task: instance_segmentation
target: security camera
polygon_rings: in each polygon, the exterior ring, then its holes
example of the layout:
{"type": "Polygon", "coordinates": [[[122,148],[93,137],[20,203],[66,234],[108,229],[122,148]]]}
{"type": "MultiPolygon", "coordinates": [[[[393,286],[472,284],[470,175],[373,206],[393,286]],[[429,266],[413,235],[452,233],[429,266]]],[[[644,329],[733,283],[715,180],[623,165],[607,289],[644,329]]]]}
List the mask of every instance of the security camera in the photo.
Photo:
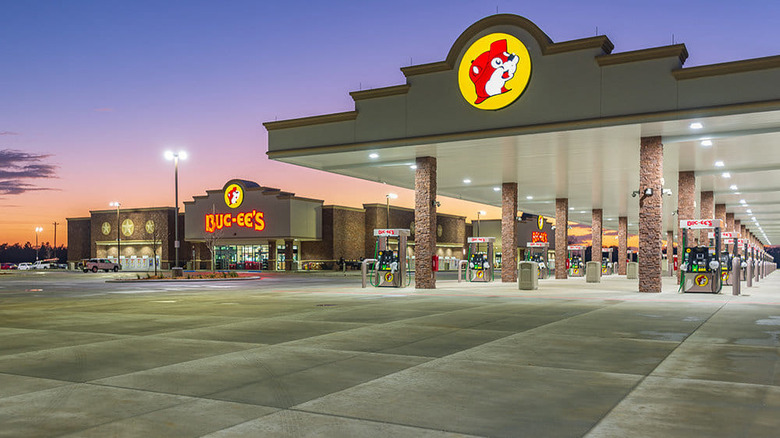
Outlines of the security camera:
{"type": "Polygon", "coordinates": [[[671,189],[663,189],[663,194],[668,196],[672,196],[672,192],[671,189]]]}
{"type": "Polygon", "coordinates": [[[653,189],[651,188],[646,188],[644,191],[644,195],[647,196],[652,196],[653,194],[653,189]]]}

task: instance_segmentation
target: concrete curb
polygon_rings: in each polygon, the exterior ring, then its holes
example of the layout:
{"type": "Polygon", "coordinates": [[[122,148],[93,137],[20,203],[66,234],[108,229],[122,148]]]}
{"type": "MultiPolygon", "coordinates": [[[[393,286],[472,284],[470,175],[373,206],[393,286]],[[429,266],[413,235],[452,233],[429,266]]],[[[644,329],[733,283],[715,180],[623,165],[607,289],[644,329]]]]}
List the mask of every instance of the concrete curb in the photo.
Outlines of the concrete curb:
{"type": "Polygon", "coordinates": [[[240,281],[261,279],[260,275],[250,277],[222,278],[199,278],[187,279],[185,278],[177,279],[122,279],[106,280],[105,283],[126,283],[149,282],[201,282],[224,281],[240,281]]]}

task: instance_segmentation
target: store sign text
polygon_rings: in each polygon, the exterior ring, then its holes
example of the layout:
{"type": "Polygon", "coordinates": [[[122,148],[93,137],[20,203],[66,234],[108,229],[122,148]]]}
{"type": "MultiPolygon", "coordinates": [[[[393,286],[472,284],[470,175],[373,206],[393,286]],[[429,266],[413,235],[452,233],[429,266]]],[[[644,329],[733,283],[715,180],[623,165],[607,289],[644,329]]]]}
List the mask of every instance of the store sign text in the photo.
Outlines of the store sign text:
{"type": "Polygon", "coordinates": [[[548,242],[548,237],[546,232],[541,232],[533,231],[531,235],[531,241],[534,242],[548,242]]]}
{"type": "Polygon", "coordinates": [[[263,212],[253,210],[250,212],[243,212],[236,215],[232,213],[205,214],[205,231],[211,233],[224,228],[229,228],[234,225],[250,229],[257,231],[261,231],[265,229],[265,221],[263,212]]]}

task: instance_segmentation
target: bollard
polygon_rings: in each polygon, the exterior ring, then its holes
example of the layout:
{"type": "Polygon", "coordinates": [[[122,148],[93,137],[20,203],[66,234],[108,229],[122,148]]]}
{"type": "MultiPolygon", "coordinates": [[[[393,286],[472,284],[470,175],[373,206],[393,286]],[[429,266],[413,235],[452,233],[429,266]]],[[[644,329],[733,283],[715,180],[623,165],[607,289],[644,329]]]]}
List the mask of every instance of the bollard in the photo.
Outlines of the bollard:
{"type": "Polygon", "coordinates": [[[746,286],[748,287],[752,287],[752,283],[753,277],[752,267],[753,265],[752,260],[748,259],[746,262],[747,266],[745,275],[746,279],[746,286]]]}
{"type": "Polygon", "coordinates": [[[732,290],[732,295],[738,296],[741,292],[740,274],[741,270],[741,262],[739,257],[735,256],[732,260],[731,272],[732,290]]]}
{"type": "Polygon", "coordinates": [[[458,269],[458,283],[462,282],[462,266],[469,264],[467,260],[459,260],[457,261],[458,269]]]}
{"type": "Polygon", "coordinates": [[[376,259],[364,259],[361,265],[362,279],[362,288],[366,288],[367,286],[367,266],[368,262],[375,263],[379,260],[376,259]]]}
{"type": "Polygon", "coordinates": [[[758,259],[756,259],[754,263],[755,263],[754,272],[755,278],[755,282],[758,283],[760,279],[760,274],[759,263],[760,263],[758,259]]]}

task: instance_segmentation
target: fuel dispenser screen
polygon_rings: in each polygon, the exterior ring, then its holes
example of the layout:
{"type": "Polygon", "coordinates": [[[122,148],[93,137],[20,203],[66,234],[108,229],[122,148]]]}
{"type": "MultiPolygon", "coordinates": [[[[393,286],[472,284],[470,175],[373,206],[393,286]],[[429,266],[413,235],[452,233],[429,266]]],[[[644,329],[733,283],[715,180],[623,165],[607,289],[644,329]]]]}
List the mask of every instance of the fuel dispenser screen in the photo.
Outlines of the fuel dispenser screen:
{"type": "Polygon", "coordinates": [[[486,261],[485,253],[477,253],[471,255],[469,262],[470,268],[476,270],[480,270],[484,269],[486,261]]]}
{"type": "Polygon", "coordinates": [[[385,250],[380,252],[378,260],[379,260],[379,270],[388,271],[392,270],[392,264],[398,262],[398,257],[394,250],[385,250]]]}
{"type": "Polygon", "coordinates": [[[694,248],[689,248],[687,252],[687,272],[710,272],[709,262],[710,262],[712,255],[709,248],[705,247],[698,247],[694,248]]]}

